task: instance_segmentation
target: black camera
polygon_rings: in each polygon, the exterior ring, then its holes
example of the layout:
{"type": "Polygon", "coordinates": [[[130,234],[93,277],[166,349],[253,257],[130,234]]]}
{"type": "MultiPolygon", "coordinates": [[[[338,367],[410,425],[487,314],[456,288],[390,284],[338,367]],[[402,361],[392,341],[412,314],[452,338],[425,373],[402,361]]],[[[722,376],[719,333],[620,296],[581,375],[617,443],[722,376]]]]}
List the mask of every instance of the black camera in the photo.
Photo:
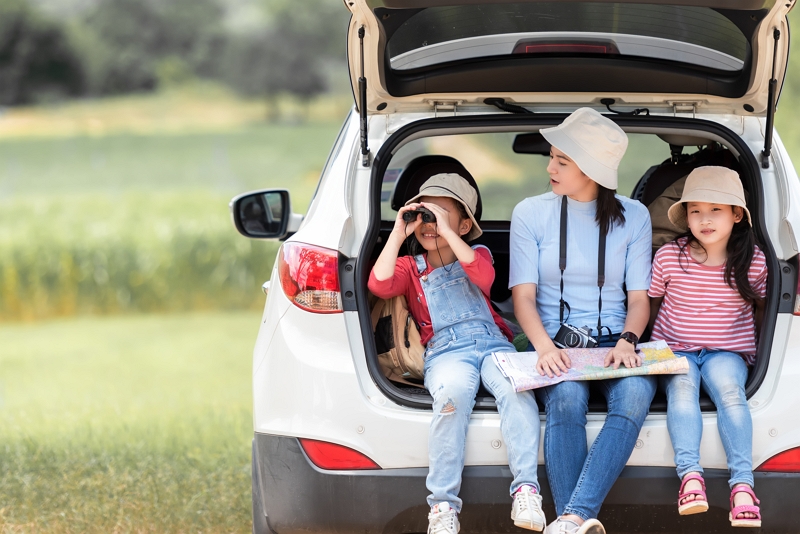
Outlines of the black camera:
{"type": "Polygon", "coordinates": [[[591,336],[591,332],[588,327],[578,328],[562,322],[561,326],[553,339],[554,344],[559,348],[565,349],[570,348],[593,348],[598,346],[597,340],[591,336]]]}
{"type": "Polygon", "coordinates": [[[436,218],[434,214],[428,209],[424,207],[420,207],[415,210],[411,211],[407,211],[403,213],[403,220],[406,222],[414,222],[417,218],[417,214],[422,214],[422,222],[427,223],[436,222],[436,218]]]}

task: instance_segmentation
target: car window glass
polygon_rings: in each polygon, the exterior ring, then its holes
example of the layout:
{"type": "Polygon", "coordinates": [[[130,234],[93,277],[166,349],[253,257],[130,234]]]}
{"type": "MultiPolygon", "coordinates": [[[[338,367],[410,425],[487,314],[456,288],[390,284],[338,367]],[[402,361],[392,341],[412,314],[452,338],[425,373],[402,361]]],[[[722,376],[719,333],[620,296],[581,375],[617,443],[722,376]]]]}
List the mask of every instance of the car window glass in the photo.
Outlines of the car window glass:
{"type": "MultiPolygon", "coordinates": [[[[541,194],[550,190],[549,177],[546,171],[548,157],[535,154],[518,154],[511,149],[517,133],[496,133],[442,136],[418,139],[406,144],[396,153],[384,175],[381,191],[381,214],[383,220],[390,221],[396,217],[396,213],[391,207],[391,201],[395,186],[405,167],[417,157],[428,155],[446,155],[457,159],[472,174],[479,186],[483,204],[482,220],[509,221],[515,205],[524,198],[541,194]]],[[[619,168],[619,193],[629,197],[635,185],[651,166],[659,164],[670,156],[669,145],[657,137],[649,134],[628,134],[629,146],[619,168]]]]}
{"type": "Polygon", "coordinates": [[[386,48],[387,57],[393,70],[414,69],[447,62],[482,57],[518,54],[550,54],[571,55],[592,54],[634,56],[682,62],[727,71],[741,71],[748,53],[748,40],[739,28],[721,13],[709,8],[681,6],[584,2],[534,2],[450,6],[411,10],[388,10],[384,13],[376,13],[390,35],[386,48]]]}

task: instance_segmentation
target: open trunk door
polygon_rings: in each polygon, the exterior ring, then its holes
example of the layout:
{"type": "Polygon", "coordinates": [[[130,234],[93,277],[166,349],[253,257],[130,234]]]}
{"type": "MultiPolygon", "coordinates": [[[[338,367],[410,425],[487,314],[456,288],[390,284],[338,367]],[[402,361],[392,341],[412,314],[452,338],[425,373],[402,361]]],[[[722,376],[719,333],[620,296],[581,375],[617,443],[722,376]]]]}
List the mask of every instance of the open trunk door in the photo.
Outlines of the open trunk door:
{"type": "MultiPolygon", "coordinates": [[[[777,99],[787,66],[789,47],[788,13],[796,0],[644,0],[632,1],[444,0],[343,0],[352,13],[348,39],[348,61],[353,88],[357,88],[362,77],[367,114],[430,110],[433,105],[452,106],[478,104],[487,98],[501,98],[520,105],[570,104],[589,105],[610,97],[619,105],[766,116],[771,93],[777,99]]],[[[361,99],[356,91],[357,106],[361,99]]]]}

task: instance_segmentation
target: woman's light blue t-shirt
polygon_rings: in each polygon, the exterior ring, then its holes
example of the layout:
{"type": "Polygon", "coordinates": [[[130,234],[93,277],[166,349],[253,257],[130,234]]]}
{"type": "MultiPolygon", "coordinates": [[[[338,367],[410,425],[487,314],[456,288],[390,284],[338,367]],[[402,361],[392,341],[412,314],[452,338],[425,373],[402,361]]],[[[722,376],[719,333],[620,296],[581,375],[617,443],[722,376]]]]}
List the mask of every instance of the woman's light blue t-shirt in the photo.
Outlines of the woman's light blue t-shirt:
{"type": "MultiPolygon", "coordinates": [[[[521,284],[532,283],[537,285],[537,308],[548,335],[552,338],[559,329],[559,310],[560,284],[559,251],[561,196],[551,192],[523,200],[514,208],[510,229],[510,256],[509,289],[521,284]]],[[[640,202],[616,195],[624,207],[625,224],[614,226],[607,236],[605,270],[605,281],[602,291],[602,326],[610,328],[613,333],[621,333],[626,319],[624,284],[627,291],[647,290],[650,284],[651,266],[652,229],[648,211],[640,202]]],[[[570,306],[571,312],[565,322],[578,327],[587,326],[596,330],[598,315],[598,301],[599,289],[597,285],[599,228],[595,220],[596,201],[580,202],[568,198],[567,247],[567,264],[564,273],[564,298],[570,306]]]]}

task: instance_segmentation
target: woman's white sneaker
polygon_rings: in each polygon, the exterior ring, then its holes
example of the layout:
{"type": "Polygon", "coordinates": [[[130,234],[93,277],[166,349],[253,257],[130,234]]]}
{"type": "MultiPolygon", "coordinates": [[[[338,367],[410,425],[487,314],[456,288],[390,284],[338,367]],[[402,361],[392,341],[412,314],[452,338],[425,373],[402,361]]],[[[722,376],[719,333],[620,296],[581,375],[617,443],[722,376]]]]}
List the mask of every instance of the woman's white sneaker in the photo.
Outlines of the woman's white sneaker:
{"type": "Polygon", "coordinates": [[[580,526],[573,521],[557,518],[554,522],[547,526],[544,534],[606,534],[604,527],[597,519],[590,519],[586,521],[580,526]]]}
{"type": "Polygon", "coordinates": [[[514,499],[511,514],[511,518],[516,526],[522,528],[537,531],[542,531],[546,523],[544,514],[541,507],[542,499],[540,495],[536,493],[531,486],[525,485],[520,488],[514,495],[514,499]]]}
{"type": "Polygon", "coordinates": [[[428,516],[429,522],[427,534],[458,534],[460,529],[460,525],[456,511],[450,507],[448,503],[444,502],[433,506],[428,516]]]}

